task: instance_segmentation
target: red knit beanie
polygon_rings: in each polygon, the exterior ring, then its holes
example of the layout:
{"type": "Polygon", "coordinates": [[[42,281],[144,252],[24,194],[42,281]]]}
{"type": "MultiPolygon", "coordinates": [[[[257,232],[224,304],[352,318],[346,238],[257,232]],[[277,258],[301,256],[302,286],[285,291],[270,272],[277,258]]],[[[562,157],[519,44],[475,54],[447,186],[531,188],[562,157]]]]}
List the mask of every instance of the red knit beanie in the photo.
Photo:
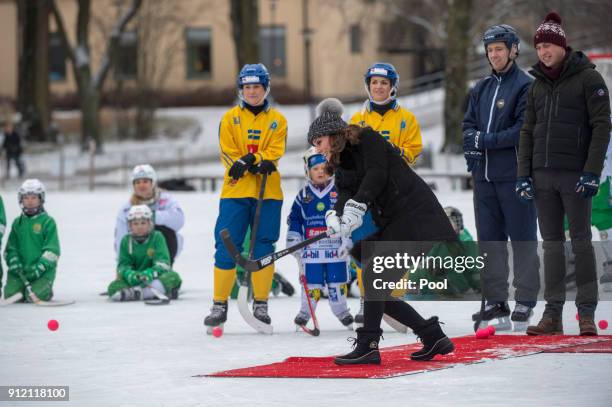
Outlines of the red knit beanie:
{"type": "Polygon", "coordinates": [[[554,11],[549,13],[538,27],[534,36],[534,47],[539,43],[550,43],[566,48],[566,36],[562,26],[561,28],[562,21],[561,17],[554,11]]]}

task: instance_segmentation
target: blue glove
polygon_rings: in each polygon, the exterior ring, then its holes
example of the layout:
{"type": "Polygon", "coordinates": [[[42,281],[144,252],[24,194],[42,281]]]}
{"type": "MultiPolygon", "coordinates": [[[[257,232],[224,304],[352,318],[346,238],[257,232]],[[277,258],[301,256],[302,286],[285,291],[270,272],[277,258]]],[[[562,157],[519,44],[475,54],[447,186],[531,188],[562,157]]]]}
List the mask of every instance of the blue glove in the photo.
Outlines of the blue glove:
{"type": "Polygon", "coordinates": [[[580,194],[584,198],[590,198],[596,195],[598,191],[600,180],[599,176],[592,173],[585,172],[580,178],[576,185],[576,192],[580,194]]]}
{"type": "Polygon", "coordinates": [[[467,164],[467,171],[471,173],[476,166],[483,158],[483,153],[480,151],[473,150],[469,150],[464,152],[464,156],[466,160],[467,164]]]}
{"type": "Polygon", "coordinates": [[[531,177],[518,177],[516,184],[515,191],[518,197],[522,202],[526,203],[530,203],[534,198],[534,190],[532,181],[531,177]]]}
{"type": "Polygon", "coordinates": [[[471,151],[475,150],[480,151],[485,150],[485,140],[488,133],[481,132],[474,129],[468,129],[463,132],[463,143],[464,151],[471,151]]]}

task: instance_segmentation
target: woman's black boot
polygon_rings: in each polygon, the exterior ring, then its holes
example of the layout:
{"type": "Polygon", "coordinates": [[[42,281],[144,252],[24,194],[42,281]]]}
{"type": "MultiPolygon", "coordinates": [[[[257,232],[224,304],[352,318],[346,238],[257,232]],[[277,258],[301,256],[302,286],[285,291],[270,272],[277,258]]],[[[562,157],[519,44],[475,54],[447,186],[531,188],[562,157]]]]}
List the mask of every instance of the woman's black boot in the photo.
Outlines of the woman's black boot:
{"type": "Polygon", "coordinates": [[[424,345],[422,349],[411,354],[411,360],[425,361],[433,359],[438,354],[444,355],[452,352],[455,348],[452,342],[443,332],[438,321],[438,317],[434,316],[429,319],[420,327],[414,330],[415,334],[419,337],[424,345]]]}
{"type": "Polygon", "coordinates": [[[379,329],[375,331],[366,331],[362,328],[356,329],[357,338],[348,338],[353,341],[353,351],[345,355],[334,358],[334,363],[338,365],[365,364],[380,364],[381,362],[379,350],[378,346],[382,331],[379,329]]]}

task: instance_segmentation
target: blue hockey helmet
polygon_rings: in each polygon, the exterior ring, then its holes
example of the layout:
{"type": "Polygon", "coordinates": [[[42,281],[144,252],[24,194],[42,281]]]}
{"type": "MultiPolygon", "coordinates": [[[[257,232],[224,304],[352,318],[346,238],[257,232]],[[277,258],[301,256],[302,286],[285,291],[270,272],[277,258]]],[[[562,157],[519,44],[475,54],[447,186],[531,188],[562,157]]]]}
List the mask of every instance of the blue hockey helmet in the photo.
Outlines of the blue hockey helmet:
{"type": "Polygon", "coordinates": [[[366,85],[369,85],[370,78],[374,76],[378,76],[388,78],[391,82],[391,86],[396,88],[399,80],[399,75],[393,65],[389,63],[377,62],[369,67],[364,76],[364,78],[366,85]]]}
{"type": "Polygon", "coordinates": [[[266,90],[269,88],[270,80],[270,75],[267,69],[263,63],[259,63],[257,64],[248,64],[244,65],[239,74],[237,80],[237,85],[239,89],[248,84],[261,84],[266,90]]]}
{"type": "Polygon", "coordinates": [[[484,34],[482,39],[486,55],[487,51],[487,46],[492,43],[498,42],[502,42],[506,44],[507,48],[511,51],[513,45],[516,45],[516,56],[518,56],[520,48],[520,40],[517,32],[512,26],[504,24],[499,25],[495,25],[487,29],[484,34]]]}

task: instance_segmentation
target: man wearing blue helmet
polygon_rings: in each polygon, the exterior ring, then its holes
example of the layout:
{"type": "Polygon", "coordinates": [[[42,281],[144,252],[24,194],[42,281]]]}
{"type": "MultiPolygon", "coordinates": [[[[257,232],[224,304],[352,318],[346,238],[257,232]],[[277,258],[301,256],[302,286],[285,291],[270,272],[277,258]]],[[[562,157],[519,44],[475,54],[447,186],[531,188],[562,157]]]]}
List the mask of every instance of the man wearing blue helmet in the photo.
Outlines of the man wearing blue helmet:
{"type": "MultiPolygon", "coordinates": [[[[499,320],[498,329],[510,329],[508,298],[508,280],[509,272],[507,243],[508,237],[512,241],[514,264],[514,279],[516,306],[511,318],[515,322],[514,330],[524,330],[534,307],[539,289],[539,260],[537,256],[537,240],[536,211],[533,203],[523,203],[515,196],[519,134],[523,121],[527,93],[532,79],[519,68],[515,61],[519,53],[519,40],[516,30],[508,25],[495,25],[486,30],[483,37],[484,48],[492,70],[491,74],[477,83],[470,94],[468,107],[462,124],[464,152],[468,170],[474,178],[474,202],[478,239],[488,255],[487,267],[483,272],[482,280],[483,290],[487,303],[482,319],[485,323],[495,318],[499,320]]],[[[479,313],[473,315],[474,320],[479,320],[479,313]]]]}
{"type": "MultiPolygon", "coordinates": [[[[264,64],[247,64],[241,70],[237,79],[238,95],[241,102],[226,112],[221,120],[219,131],[220,157],[225,169],[225,174],[215,231],[214,302],[211,312],[204,322],[208,328],[223,325],[227,318],[227,302],[236,278],[236,264],[225,248],[219,234],[221,230],[228,229],[235,245],[242,248],[247,230],[253,222],[263,173],[268,174],[260,216],[262,220],[259,224],[253,254],[257,259],[273,252],[275,244],[279,237],[281,208],[283,197],[277,164],[284,153],[287,133],[287,122],[284,116],[269,104],[267,99],[270,89],[270,76],[264,64]]],[[[254,299],[253,310],[254,317],[267,324],[272,323],[268,313],[267,302],[275,268],[273,264],[251,275],[254,299]]]]}

